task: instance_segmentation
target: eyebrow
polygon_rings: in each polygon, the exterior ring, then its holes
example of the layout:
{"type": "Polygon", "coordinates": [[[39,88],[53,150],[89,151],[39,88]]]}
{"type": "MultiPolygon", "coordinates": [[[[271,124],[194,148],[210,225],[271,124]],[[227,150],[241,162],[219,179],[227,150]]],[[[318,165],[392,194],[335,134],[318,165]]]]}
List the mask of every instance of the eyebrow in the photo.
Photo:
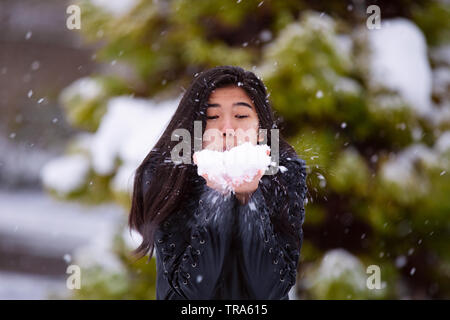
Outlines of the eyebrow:
{"type": "MultiPolygon", "coordinates": [[[[245,102],[237,102],[232,104],[233,108],[235,106],[246,106],[250,108],[251,110],[252,108],[252,106],[245,102]]],[[[207,106],[208,107],[220,107],[220,104],[215,103],[213,104],[208,103],[207,106]]]]}

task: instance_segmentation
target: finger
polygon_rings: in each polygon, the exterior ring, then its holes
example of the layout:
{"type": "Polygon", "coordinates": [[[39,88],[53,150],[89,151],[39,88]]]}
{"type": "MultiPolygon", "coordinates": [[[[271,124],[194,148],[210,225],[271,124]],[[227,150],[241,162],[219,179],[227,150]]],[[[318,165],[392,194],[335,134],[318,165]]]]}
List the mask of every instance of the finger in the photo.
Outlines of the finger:
{"type": "Polygon", "coordinates": [[[264,174],[264,170],[258,170],[258,174],[256,175],[256,179],[258,180],[262,180],[261,179],[264,174]]]}

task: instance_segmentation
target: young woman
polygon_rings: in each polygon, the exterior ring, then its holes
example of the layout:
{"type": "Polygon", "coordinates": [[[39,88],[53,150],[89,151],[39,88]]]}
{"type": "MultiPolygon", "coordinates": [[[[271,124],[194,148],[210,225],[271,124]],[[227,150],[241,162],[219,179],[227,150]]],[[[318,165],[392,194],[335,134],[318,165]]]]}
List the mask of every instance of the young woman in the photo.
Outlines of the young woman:
{"type": "MultiPolygon", "coordinates": [[[[139,232],[143,238],[142,244],[133,252],[140,258],[149,253],[150,260],[156,247],[157,279],[157,299],[288,299],[288,293],[296,281],[298,261],[303,240],[304,202],[307,191],[305,161],[298,157],[293,148],[280,136],[277,142],[272,141],[270,130],[276,127],[264,84],[253,73],[236,66],[220,66],[208,70],[198,75],[184,94],[173,117],[157,143],[136,170],[129,226],[139,232]],[[194,138],[194,124],[197,120],[202,122],[202,147],[223,150],[241,143],[236,139],[205,139],[205,131],[216,130],[225,136],[240,129],[254,131],[259,142],[258,129],[267,129],[267,144],[278,143],[280,169],[275,175],[265,175],[261,172],[251,181],[235,187],[234,192],[225,192],[206,175],[198,177],[196,164],[175,164],[171,159],[171,150],[180,141],[171,141],[171,133],[178,128],[186,128],[194,138]]],[[[194,155],[194,142],[190,153],[194,155]]],[[[256,144],[256,139],[250,139],[256,144]]]]}

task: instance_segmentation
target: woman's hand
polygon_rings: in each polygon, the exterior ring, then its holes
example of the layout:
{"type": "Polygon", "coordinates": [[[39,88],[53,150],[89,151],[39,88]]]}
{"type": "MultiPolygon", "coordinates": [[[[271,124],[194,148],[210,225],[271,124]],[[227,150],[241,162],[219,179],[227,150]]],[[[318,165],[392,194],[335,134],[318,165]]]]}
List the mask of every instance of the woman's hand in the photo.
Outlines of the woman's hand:
{"type": "Polygon", "coordinates": [[[230,194],[231,190],[220,184],[215,181],[215,180],[208,177],[208,174],[204,173],[206,174],[202,174],[202,177],[206,180],[207,184],[207,186],[220,192],[225,195],[226,195],[230,194]]]}
{"type": "MultiPolygon", "coordinates": [[[[251,181],[246,181],[250,178],[248,176],[244,176],[244,180],[239,184],[233,183],[231,179],[225,176],[225,179],[235,194],[237,199],[243,204],[246,204],[255,190],[258,188],[260,179],[264,174],[265,170],[258,170],[257,174],[253,177],[251,181]]],[[[220,192],[225,195],[227,195],[231,192],[230,188],[218,183],[213,179],[211,178],[206,173],[201,175],[206,181],[208,186],[220,192]]],[[[197,164],[195,155],[194,153],[193,159],[195,164],[197,164]]],[[[270,154],[270,152],[267,153],[270,154]]]]}
{"type": "MultiPolygon", "coordinates": [[[[206,173],[201,175],[206,181],[207,182],[207,186],[220,192],[225,195],[228,195],[231,191],[231,190],[226,188],[222,185],[218,183],[213,179],[208,176],[206,173]]],[[[193,160],[195,164],[197,164],[196,157],[195,153],[193,156],[193,160]]]]}
{"type": "MultiPolygon", "coordinates": [[[[242,204],[246,204],[255,190],[257,189],[261,178],[264,174],[266,170],[258,170],[257,174],[255,175],[253,179],[249,182],[244,181],[244,182],[238,185],[233,184],[233,189],[235,193],[236,197],[242,204]]],[[[267,155],[270,155],[270,150],[267,150],[267,155]]],[[[245,179],[246,181],[248,177],[246,175],[245,179]]]]}
{"type": "MultiPolygon", "coordinates": [[[[234,191],[237,199],[243,204],[246,204],[255,190],[258,188],[261,177],[264,175],[264,170],[258,170],[257,174],[254,177],[250,182],[244,181],[240,184],[239,185],[233,184],[232,185],[234,191]]],[[[246,175],[245,179],[249,178],[246,175]]]]}

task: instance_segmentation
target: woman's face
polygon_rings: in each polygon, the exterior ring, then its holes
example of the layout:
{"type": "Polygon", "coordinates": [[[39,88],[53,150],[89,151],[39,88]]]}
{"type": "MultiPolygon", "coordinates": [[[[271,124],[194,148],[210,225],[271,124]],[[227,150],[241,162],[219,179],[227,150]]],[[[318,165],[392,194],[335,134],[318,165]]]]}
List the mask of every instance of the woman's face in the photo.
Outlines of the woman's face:
{"type": "Polygon", "coordinates": [[[259,123],[258,116],[253,102],[242,88],[235,86],[229,86],[213,90],[209,97],[206,118],[207,116],[205,132],[203,136],[203,148],[219,151],[223,151],[228,150],[245,142],[257,143],[259,123]]]}

